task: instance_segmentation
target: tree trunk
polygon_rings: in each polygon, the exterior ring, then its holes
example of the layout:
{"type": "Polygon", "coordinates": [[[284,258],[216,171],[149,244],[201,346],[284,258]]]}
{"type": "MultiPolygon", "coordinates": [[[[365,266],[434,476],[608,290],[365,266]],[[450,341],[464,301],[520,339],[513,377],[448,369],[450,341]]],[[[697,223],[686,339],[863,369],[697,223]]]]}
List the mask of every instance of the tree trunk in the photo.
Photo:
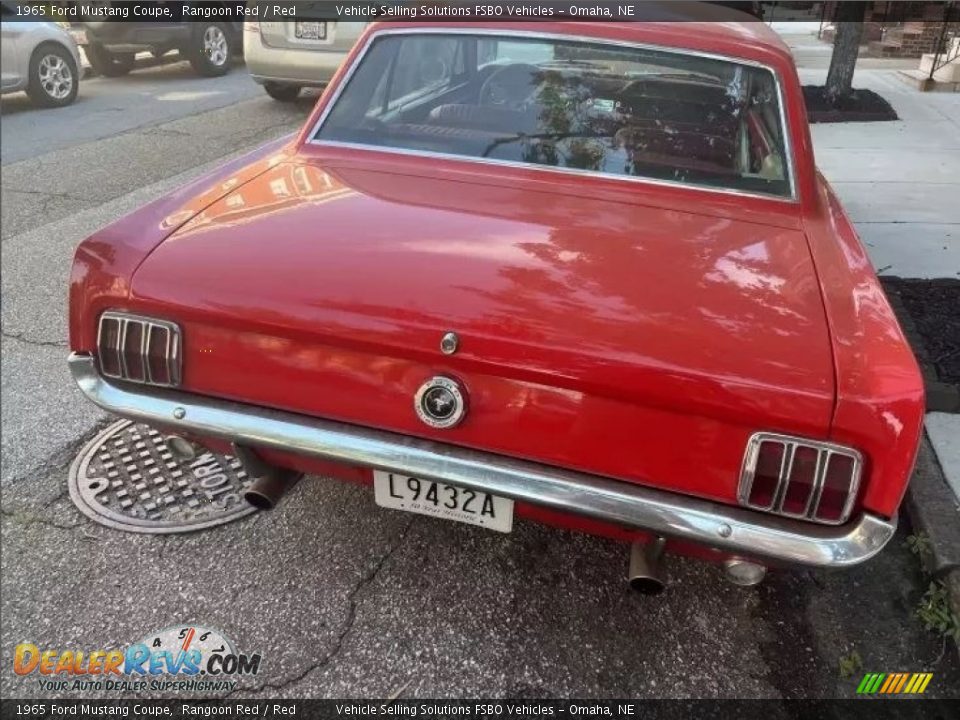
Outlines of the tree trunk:
{"type": "Polygon", "coordinates": [[[863,24],[867,3],[848,1],[839,3],[835,18],[836,34],[825,89],[826,100],[833,105],[852,93],[852,82],[863,30],[863,24]]]}

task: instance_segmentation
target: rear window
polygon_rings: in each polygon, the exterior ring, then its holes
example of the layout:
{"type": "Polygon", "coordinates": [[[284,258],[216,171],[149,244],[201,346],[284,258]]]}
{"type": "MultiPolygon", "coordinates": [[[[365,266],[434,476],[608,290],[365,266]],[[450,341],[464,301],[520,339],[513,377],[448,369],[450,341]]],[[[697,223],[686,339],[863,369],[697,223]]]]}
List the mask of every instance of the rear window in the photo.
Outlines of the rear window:
{"type": "Polygon", "coordinates": [[[451,155],[660,180],[782,196],[791,196],[777,83],[770,70],[733,61],[660,50],[572,40],[462,34],[417,33],[376,36],[321,126],[314,139],[410,151],[451,155]]]}

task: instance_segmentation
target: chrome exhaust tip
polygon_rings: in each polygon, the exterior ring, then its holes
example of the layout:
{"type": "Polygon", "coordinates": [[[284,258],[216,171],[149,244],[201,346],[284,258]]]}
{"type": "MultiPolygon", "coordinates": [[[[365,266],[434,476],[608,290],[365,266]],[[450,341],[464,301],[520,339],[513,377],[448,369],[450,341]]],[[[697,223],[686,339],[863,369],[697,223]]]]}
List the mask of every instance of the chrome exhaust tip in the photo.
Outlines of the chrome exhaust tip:
{"type": "Polygon", "coordinates": [[[730,558],[724,562],[724,569],[727,580],[736,585],[744,587],[754,586],[758,584],[764,579],[767,569],[764,565],[740,558],[730,558]]]}
{"type": "Polygon", "coordinates": [[[195,459],[202,453],[202,448],[199,444],[178,435],[169,435],[164,438],[166,446],[173,456],[180,462],[187,462],[195,459]]]}
{"type": "Polygon", "coordinates": [[[665,589],[666,583],[663,567],[663,561],[666,539],[662,537],[657,537],[648,543],[634,542],[631,547],[628,580],[630,587],[637,592],[648,595],[660,594],[665,589]]]}

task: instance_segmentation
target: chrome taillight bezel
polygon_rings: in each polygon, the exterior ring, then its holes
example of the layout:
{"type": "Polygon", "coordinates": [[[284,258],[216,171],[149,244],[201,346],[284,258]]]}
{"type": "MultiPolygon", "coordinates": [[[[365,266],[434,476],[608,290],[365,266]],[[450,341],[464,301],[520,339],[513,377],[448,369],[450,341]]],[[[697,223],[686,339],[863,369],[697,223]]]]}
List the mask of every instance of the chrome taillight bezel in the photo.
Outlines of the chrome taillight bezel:
{"type": "Polygon", "coordinates": [[[747,508],[826,525],[841,525],[849,519],[859,493],[863,466],[863,456],[858,450],[840,444],[769,432],[756,432],[749,438],[744,456],[738,490],[738,502],[747,508]],[[817,517],[830,461],[835,455],[851,460],[851,474],[848,490],[839,517],[835,519],[817,517]],[[817,452],[817,458],[812,489],[803,512],[789,512],[784,507],[793,467],[793,460],[798,448],[812,449],[817,452]],[[764,443],[783,444],[783,455],[775,489],[769,504],[761,505],[750,502],[761,448],[764,443]]]}
{"type": "Polygon", "coordinates": [[[101,314],[98,322],[97,345],[97,355],[98,367],[102,375],[127,382],[164,387],[178,387],[181,381],[182,343],[181,330],[175,322],[119,311],[106,311],[101,314]],[[162,360],[164,364],[166,379],[159,378],[151,369],[149,351],[155,333],[164,333],[162,360]],[[140,332],[139,348],[126,347],[132,326],[140,332]],[[107,344],[104,340],[109,323],[116,323],[116,342],[107,344]],[[139,378],[134,372],[126,356],[133,351],[138,363],[139,378]],[[105,353],[113,353],[112,363],[105,362],[105,353]],[[112,365],[118,369],[114,372],[108,368],[112,365]]]}

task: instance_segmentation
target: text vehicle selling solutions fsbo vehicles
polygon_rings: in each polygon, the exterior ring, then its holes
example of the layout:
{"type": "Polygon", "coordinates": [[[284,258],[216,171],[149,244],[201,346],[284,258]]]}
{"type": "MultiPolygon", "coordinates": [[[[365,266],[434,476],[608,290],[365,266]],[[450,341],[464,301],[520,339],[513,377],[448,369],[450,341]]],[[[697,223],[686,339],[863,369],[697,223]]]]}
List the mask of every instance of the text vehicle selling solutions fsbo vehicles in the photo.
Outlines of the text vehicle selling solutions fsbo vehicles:
{"type": "Polygon", "coordinates": [[[853,228],[815,164],[798,76],[787,48],[760,23],[378,23],[367,28],[298,135],[267,146],[141,208],[87,239],[77,250],[70,289],[70,368],[83,393],[102,408],[163,429],[181,450],[198,444],[239,456],[256,479],[247,500],[268,508],[304,473],[368,483],[372,503],[508,532],[517,516],[632,542],[630,574],[636,588],[661,589],[660,557],[666,549],[720,562],[735,583],[755,584],[771,564],[844,568],[870,559],[890,540],[917,450],[924,394],[917,366],[853,228]]]}

